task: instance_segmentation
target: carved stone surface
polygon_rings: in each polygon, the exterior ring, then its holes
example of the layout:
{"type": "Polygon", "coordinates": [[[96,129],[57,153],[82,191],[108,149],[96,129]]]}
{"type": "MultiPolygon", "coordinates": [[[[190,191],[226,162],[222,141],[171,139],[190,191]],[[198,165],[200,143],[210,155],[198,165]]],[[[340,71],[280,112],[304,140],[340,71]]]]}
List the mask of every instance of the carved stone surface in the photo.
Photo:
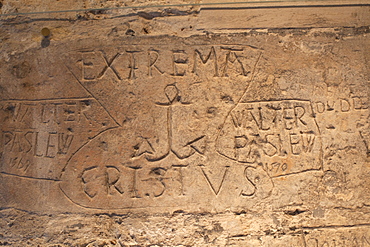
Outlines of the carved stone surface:
{"type": "MultiPolygon", "coordinates": [[[[80,39],[58,40],[57,34],[61,27],[55,26],[55,40],[44,37],[36,47],[30,40],[30,47],[16,51],[17,41],[3,41],[0,71],[0,176],[1,236],[0,245],[24,246],[22,242],[33,246],[148,246],[370,246],[370,146],[369,27],[275,29],[207,33],[183,37],[167,35],[134,36],[129,32],[124,35],[97,35],[80,39]]],[[[11,23],[3,30],[10,32],[8,27],[29,24],[11,23]]],[[[85,31],[93,35],[94,26],[84,22],[90,30],[85,31]]]]}

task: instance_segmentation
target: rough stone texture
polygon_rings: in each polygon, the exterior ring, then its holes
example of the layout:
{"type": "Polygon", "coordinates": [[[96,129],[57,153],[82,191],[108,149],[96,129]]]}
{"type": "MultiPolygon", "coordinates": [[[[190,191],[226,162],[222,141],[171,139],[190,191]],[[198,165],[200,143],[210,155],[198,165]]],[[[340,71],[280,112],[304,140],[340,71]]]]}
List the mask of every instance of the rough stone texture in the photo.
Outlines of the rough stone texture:
{"type": "MultiPolygon", "coordinates": [[[[303,3],[253,4],[135,8],[114,10],[97,10],[1,17],[0,98],[0,245],[9,246],[302,246],[307,247],[370,246],[370,144],[369,111],[370,7],[366,1],[317,2],[303,3]]],[[[123,6],[119,1],[67,1],[34,8],[23,2],[2,1],[2,13],[123,6]]],[[[136,6],[149,4],[137,1],[126,5],[136,6]]],[[[150,4],[170,4],[164,1],[150,4]]]]}

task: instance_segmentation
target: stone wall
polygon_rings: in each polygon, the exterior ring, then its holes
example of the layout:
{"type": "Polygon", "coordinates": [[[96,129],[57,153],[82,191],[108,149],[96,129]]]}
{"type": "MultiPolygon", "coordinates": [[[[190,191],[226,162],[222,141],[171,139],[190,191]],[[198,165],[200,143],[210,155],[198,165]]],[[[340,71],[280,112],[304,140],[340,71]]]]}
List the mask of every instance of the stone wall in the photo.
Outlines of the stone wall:
{"type": "Polygon", "coordinates": [[[36,1],[1,1],[0,110],[0,246],[288,246],[321,247],[348,246],[370,246],[370,195],[369,60],[370,4],[365,1],[340,1],[223,3],[179,1],[175,2],[67,1],[43,4],[36,1]]]}

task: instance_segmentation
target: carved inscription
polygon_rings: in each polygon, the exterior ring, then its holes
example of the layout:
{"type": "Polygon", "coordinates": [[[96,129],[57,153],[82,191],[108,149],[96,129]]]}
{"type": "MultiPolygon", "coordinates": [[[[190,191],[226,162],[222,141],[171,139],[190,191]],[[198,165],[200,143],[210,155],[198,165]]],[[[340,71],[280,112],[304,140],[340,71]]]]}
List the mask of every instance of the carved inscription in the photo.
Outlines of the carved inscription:
{"type": "Polygon", "coordinates": [[[369,99],[368,97],[358,96],[351,96],[353,97],[346,98],[323,101],[317,101],[314,103],[315,107],[314,108],[315,112],[320,114],[321,113],[334,111],[339,112],[352,112],[363,111],[369,109],[369,99]]]}
{"type": "Polygon", "coordinates": [[[156,151],[147,140],[143,137],[140,146],[135,148],[135,154],[142,154],[134,157],[131,154],[130,133],[123,131],[120,127],[109,131],[95,138],[76,153],[69,162],[62,176],[61,190],[74,202],[85,207],[100,208],[137,208],[150,206],[157,207],[176,207],[191,203],[196,198],[197,203],[207,203],[207,200],[224,200],[230,197],[234,198],[233,205],[244,205],[269,196],[273,188],[273,183],[267,172],[260,166],[256,167],[245,165],[237,165],[233,162],[215,153],[207,158],[199,154],[189,156],[185,158],[177,157],[174,151],[157,160],[146,159],[145,155],[156,151]],[[116,135],[121,138],[119,142],[111,141],[116,135]],[[204,197],[198,198],[201,193],[204,197]]]}
{"type": "MultiPolygon", "coordinates": [[[[227,45],[149,44],[124,45],[74,51],[65,55],[66,63],[64,69],[88,98],[28,100],[9,100],[1,102],[1,167],[1,173],[33,178],[44,178],[57,180],[61,190],[70,201],[82,207],[98,209],[124,209],[154,207],[182,208],[184,204],[190,209],[201,210],[249,209],[259,203],[270,202],[281,196],[283,205],[294,201],[300,192],[289,188],[289,182],[305,173],[315,176],[323,169],[322,135],[319,129],[326,115],[332,112],[365,114],[368,109],[368,98],[356,96],[332,100],[317,97],[297,99],[284,99],[283,95],[295,95],[290,92],[280,92],[277,83],[279,79],[272,69],[264,68],[269,62],[268,54],[262,54],[262,50],[246,45],[235,45],[226,41],[227,45]],[[257,98],[252,95],[262,92],[257,98]]],[[[368,149],[366,124],[357,123],[359,136],[368,149]]],[[[291,86],[297,81],[285,82],[291,86]]]]}
{"type": "Polygon", "coordinates": [[[88,137],[92,137],[101,131],[115,125],[112,120],[100,107],[93,98],[80,99],[44,100],[26,101],[14,100],[1,102],[0,122],[2,122],[1,129],[0,143],[1,159],[1,171],[8,173],[34,177],[49,178],[54,178],[60,172],[61,166],[79,146],[86,142],[88,137]],[[50,167],[50,171],[45,174],[34,175],[37,166],[50,167]]]}
{"type": "MultiPolygon", "coordinates": [[[[68,163],[62,177],[61,190],[74,202],[85,207],[102,208],[125,208],[167,204],[174,207],[186,203],[190,203],[196,191],[212,197],[216,200],[225,200],[228,195],[236,199],[233,205],[245,205],[257,198],[262,199],[270,196],[274,186],[271,178],[311,170],[321,170],[321,136],[309,101],[292,100],[240,103],[230,111],[220,132],[209,132],[206,127],[213,123],[200,123],[197,110],[200,106],[196,99],[188,100],[186,93],[179,88],[179,83],[175,82],[162,86],[163,94],[151,104],[144,104],[156,117],[143,115],[115,130],[104,133],[79,150],[68,163]],[[215,147],[207,144],[216,136],[215,147]],[[181,123],[186,123],[196,127],[189,128],[181,123]]],[[[246,78],[250,76],[252,61],[256,61],[256,52],[249,53],[251,48],[241,47],[212,47],[207,47],[176,49],[171,51],[151,48],[142,53],[144,47],[132,47],[108,54],[103,51],[83,52],[81,81],[83,86],[90,87],[88,81],[138,79],[144,76],[190,77],[194,78],[242,76],[246,78]],[[161,55],[170,52],[172,65],[161,67],[161,55]],[[143,54],[148,56],[146,62],[138,62],[143,54]],[[100,70],[92,65],[103,63],[100,73],[96,74],[100,70]],[[146,69],[139,69],[142,64],[147,65],[146,69]],[[172,68],[169,72],[164,68],[172,68]],[[250,61],[246,62],[247,56],[250,61]]],[[[215,118],[217,107],[208,107],[207,114],[215,118]]]]}
{"type": "MultiPolygon", "coordinates": [[[[207,170],[199,166],[185,165],[158,166],[136,167],[105,165],[101,164],[98,166],[90,166],[83,169],[78,169],[78,173],[73,178],[71,172],[67,171],[64,176],[61,186],[62,191],[74,202],[85,207],[115,209],[137,207],[147,207],[148,203],[155,207],[162,206],[177,207],[190,202],[201,194],[208,198],[212,197],[212,200],[222,200],[231,196],[236,199],[235,206],[239,204],[245,204],[257,199],[263,199],[270,195],[273,185],[271,180],[263,169],[250,167],[244,169],[231,169],[227,166],[218,172],[207,170]],[[231,189],[234,182],[239,180],[239,189],[231,189]]],[[[205,203],[204,198],[197,202],[205,203]]]]}
{"type": "Polygon", "coordinates": [[[217,149],[219,153],[231,159],[242,163],[259,164],[272,176],[277,176],[312,169],[321,169],[321,144],[320,133],[313,114],[310,102],[306,101],[290,100],[284,100],[282,101],[274,101],[242,103],[232,110],[227,118],[219,137],[218,138],[217,149]]]}
{"type": "Polygon", "coordinates": [[[120,81],[129,80],[129,81],[149,78],[161,76],[175,77],[231,77],[247,77],[251,72],[251,66],[250,61],[254,54],[258,49],[247,46],[222,46],[218,45],[208,46],[188,46],[168,48],[160,45],[154,46],[137,45],[137,46],[124,47],[120,48],[115,51],[98,50],[90,51],[82,51],[75,62],[80,63],[81,75],[79,79],[83,81],[87,81],[100,80],[107,76],[111,76],[115,80],[120,81]]]}

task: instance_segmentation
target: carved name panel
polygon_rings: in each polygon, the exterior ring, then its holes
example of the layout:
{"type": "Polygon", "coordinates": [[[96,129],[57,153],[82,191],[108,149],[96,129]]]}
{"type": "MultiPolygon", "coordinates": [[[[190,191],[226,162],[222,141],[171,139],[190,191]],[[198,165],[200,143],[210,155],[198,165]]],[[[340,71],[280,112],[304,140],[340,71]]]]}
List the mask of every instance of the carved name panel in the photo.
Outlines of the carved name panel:
{"type": "Polygon", "coordinates": [[[1,116],[2,127],[1,125],[0,149],[2,153],[1,160],[2,164],[1,171],[6,173],[24,176],[29,176],[37,178],[49,178],[54,179],[58,178],[65,162],[70,158],[72,154],[89,140],[101,132],[116,125],[115,123],[100,104],[94,98],[66,99],[55,100],[51,99],[33,100],[5,100],[0,102],[1,116]],[[38,171],[41,168],[42,172],[38,171]]]}
{"type": "Polygon", "coordinates": [[[317,170],[321,169],[322,163],[322,149],[321,144],[320,131],[316,122],[310,101],[284,100],[281,101],[269,101],[261,102],[241,103],[231,111],[218,138],[217,148],[219,153],[233,160],[243,163],[257,164],[262,166],[267,173],[272,177],[310,170],[317,170]]]}

